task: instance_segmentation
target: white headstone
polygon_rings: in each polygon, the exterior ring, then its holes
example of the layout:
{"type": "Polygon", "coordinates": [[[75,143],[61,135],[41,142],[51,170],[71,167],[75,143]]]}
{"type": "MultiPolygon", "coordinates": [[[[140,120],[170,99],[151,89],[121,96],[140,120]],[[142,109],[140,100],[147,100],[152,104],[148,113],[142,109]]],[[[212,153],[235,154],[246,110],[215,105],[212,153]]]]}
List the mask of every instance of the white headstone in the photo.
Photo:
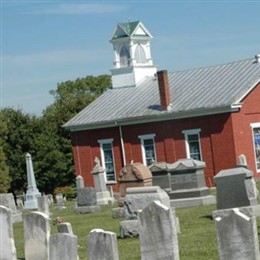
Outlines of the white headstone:
{"type": "Polygon", "coordinates": [[[39,212],[32,212],[24,216],[24,245],[25,259],[28,260],[48,260],[49,258],[49,243],[50,231],[49,218],[46,214],[39,212]]]}
{"type": "Polygon", "coordinates": [[[119,260],[117,241],[116,234],[112,232],[101,230],[103,229],[93,229],[89,234],[87,239],[87,243],[88,259],[91,260],[119,260]]]}
{"type": "Polygon", "coordinates": [[[216,217],[215,220],[217,232],[217,237],[219,257],[220,260],[234,260],[241,259],[259,260],[260,258],[259,249],[258,234],[255,216],[248,216],[241,212],[240,212],[238,208],[235,208],[230,210],[229,214],[223,217],[216,217]]]}
{"type": "Polygon", "coordinates": [[[37,197],[41,196],[38,189],[36,185],[35,177],[33,168],[31,155],[28,152],[26,155],[27,179],[27,188],[24,207],[26,209],[36,209],[38,208],[38,204],[37,197]]]}
{"type": "Polygon", "coordinates": [[[79,174],[76,178],[76,188],[79,189],[84,188],[84,181],[82,176],[80,175],[79,174]]]}
{"type": "Polygon", "coordinates": [[[77,260],[77,237],[74,235],[66,233],[58,233],[54,235],[53,234],[50,238],[49,249],[49,254],[50,260],[77,260]]]}
{"type": "Polygon", "coordinates": [[[141,256],[141,260],[151,260],[164,259],[179,260],[179,250],[176,224],[171,209],[166,207],[159,201],[155,201],[142,210],[138,211],[139,233],[140,238],[141,256]]]}
{"type": "Polygon", "coordinates": [[[9,208],[0,205],[0,259],[7,260],[16,260],[16,250],[14,241],[11,216],[11,211],[9,208]]]}

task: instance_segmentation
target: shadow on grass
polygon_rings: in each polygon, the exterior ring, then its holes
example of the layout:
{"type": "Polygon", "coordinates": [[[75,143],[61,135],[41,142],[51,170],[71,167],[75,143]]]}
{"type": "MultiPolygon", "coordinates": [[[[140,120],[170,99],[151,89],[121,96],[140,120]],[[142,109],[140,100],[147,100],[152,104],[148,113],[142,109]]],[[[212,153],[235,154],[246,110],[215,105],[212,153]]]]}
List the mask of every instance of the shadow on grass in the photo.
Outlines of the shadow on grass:
{"type": "Polygon", "coordinates": [[[206,219],[213,220],[213,219],[212,215],[203,215],[205,216],[200,216],[200,218],[205,218],[206,219]]]}

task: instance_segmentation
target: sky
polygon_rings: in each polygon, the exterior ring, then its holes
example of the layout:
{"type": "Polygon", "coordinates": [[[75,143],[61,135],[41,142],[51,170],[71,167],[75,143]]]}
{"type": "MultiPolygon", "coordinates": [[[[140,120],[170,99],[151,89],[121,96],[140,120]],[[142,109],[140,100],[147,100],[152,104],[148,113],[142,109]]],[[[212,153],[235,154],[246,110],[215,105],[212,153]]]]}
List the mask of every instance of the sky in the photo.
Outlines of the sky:
{"type": "Polygon", "coordinates": [[[260,0],[229,1],[221,0],[192,0],[188,1],[182,0],[151,0],[83,1],[69,0],[65,1],[19,0],[0,0],[1,16],[0,49],[1,53],[0,62],[0,108],[11,107],[15,109],[21,109],[23,112],[40,116],[43,110],[54,101],[49,91],[57,89],[57,84],[69,80],[73,80],[91,75],[109,74],[113,64],[113,48],[109,41],[116,27],[117,23],[140,20],[153,35],[151,45],[152,59],[158,70],[165,69],[171,72],[226,63],[251,58],[260,53],[260,0]]]}

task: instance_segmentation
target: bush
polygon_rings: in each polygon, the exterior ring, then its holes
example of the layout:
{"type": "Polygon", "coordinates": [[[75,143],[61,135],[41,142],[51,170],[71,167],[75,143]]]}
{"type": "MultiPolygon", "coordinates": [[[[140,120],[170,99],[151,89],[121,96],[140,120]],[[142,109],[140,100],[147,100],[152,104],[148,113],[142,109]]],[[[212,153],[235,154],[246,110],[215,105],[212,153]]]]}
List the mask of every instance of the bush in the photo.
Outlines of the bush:
{"type": "Polygon", "coordinates": [[[72,186],[62,186],[64,187],[59,187],[55,188],[54,193],[56,195],[61,193],[64,196],[68,199],[73,198],[77,197],[76,196],[76,188],[72,186]]]}

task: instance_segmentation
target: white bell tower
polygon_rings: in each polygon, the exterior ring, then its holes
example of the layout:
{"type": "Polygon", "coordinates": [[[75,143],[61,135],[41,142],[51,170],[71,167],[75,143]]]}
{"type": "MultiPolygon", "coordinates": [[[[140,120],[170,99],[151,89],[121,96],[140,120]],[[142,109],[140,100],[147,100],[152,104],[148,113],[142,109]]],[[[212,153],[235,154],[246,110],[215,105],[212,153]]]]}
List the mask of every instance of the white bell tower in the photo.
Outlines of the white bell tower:
{"type": "Polygon", "coordinates": [[[145,27],[140,21],[134,21],[136,22],[119,23],[116,28],[110,41],[113,45],[114,51],[114,58],[113,69],[111,69],[112,78],[112,82],[113,88],[116,88],[130,86],[135,86],[147,77],[152,76],[156,73],[157,70],[154,65],[151,57],[150,42],[153,37],[145,27]]]}

